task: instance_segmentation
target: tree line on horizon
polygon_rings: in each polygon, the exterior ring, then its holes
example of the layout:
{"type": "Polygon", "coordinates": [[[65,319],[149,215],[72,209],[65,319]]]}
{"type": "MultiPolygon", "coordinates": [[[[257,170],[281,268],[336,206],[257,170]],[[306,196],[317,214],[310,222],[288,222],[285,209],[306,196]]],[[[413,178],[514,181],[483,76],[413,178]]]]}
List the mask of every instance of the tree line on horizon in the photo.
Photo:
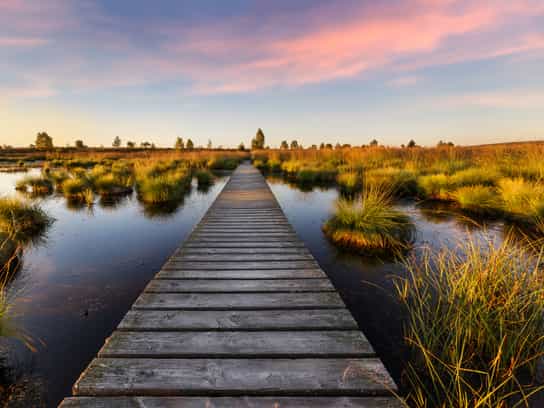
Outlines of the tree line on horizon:
{"type": "MultiPolygon", "coordinates": [[[[380,145],[376,139],[372,139],[367,145],[354,146],[350,144],[343,144],[337,143],[335,144],[322,142],[320,145],[313,144],[306,149],[338,149],[356,147],[376,147],[380,145]]],[[[30,145],[30,148],[42,150],[54,149],[53,139],[47,132],[43,131],[37,133],[35,143],[30,145]]],[[[270,146],[265,145],[265,136],[263,131],[260,127],[256,133],[255,137],[251,140],[251,150],[270,149],[270,146]]],[[[194,142],[189,138],[185,141],[182,137],[177,137],[174,143],[173,148],[177,150],[191,150],[195,149],[194,142]]],[[[295,139],[290,142],[286,140],[281,141],[278,149],[287,150],[305,149],[305,147],[295,139]]],[[[156,149],[155,144],[147,141],[142,141],[138,147],[148,149],[156,149]]],[[[122,148],[122,139],[117,135],[112,142],[112,147],[117,148],[122,148]]],[[[401,143],[400,148],[414,148],[420,146],[412,139],[406,145],[401,143]]],[[[454,142],[440,140],[436,146],[439,147],[450,147],[454,146],[454,142]]],[[[88,147],[82,140],[78,139],[74,144],[75,149],[84,149],[88,147]]],[[[136,148],[136,142],[129,140],[125,144],[126,148],[131,149],[136,148]]],[[[242,142],[237,146],[238,150],[246,150],[244,143],[242,142]]],[[[209,138],[206,148],[212,150],[212,142],[209,138]]],[[[12,147],[4,144],[3,149],[12,147]]],[[[222,145],[217,148],[222,150],[222,145]]]]}

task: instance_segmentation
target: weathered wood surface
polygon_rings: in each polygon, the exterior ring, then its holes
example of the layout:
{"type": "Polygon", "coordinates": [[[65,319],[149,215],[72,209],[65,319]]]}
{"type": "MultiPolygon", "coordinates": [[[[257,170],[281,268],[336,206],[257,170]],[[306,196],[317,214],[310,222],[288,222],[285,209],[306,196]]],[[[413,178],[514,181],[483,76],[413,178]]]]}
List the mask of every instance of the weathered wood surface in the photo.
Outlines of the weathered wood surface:
{"type": "Polygon", "coordinates": [[[375,358],[318,358],[286,359],[281,358],[255,359],[227,359],[121,358],[95,358],[74,387],[74,394],[85,396],[147,395],[154,396],[207,395],[337,395],[384,395],[395,386],[381,361],[375,358]]]}
{"type": "Polygon", "coordinates": [[[241,292],[304,292],[327,291],[334,291],[334,288],[328,279],[288,279],[282,280],[278,279],[268,280],[264,279],[258,280],[243,280],[227,279],[223,280],[219,279],[215,280],[176,280],[156,279],[151,281],[145,289],[145,292],[168,293],[190,293],[194,292],[205,293],[230,292],[234,293],[241,292]]]}
{"type": "Polygon", "coordinates": [[[183,314],[178,311],[130,310],[120,324],[117,330],[138,331],[192,331],[199,330],[218,331],[245,330],[249,331],[258,330],[264,331],[269,330],[357,330],[357,324],[347,309],[309,309],[305,310],[290,310],[288,314],[283,310],[219,310],[183,311],[183,314]]]}
{"type": "Polygon", "coordinates": [[[382,397],[80,397],[78,398],[68,398],[62,403],[62,408],[235,408],[239,407],[258,408],[401,408],[401,404],[392,398],[382,397]]]}
{"type": "Polygon", "coordinates": [[[203,332],[141,332],[135,333],[123,331],[116,331],[111,337],[107,339],[104,346],[99,353],[99,357],[134,357],[181,358],[185,357],[196,358],[218,357],[231,358],[258,357],[263,358],[282,358],[341,357],[350,357],[373,356],[375,352],[360,331],[259,331],[249,332],[241,331],[219,332],[215,331],[203,332]]]}
{"type": "Polygon", "coordinates": [[[248,165],[241,165],[232,175],[226,186],[187,240],[171,257],[148,285],[119,325],[73,387],[74,397],[65,399],[61,405],[65,408],[82,407],[196,407],[251,407],[255,408],[344,407],[397,408],[401,406],[391,395],[396,386],[325,274],[295,233],[260,173],[248,165]]]}

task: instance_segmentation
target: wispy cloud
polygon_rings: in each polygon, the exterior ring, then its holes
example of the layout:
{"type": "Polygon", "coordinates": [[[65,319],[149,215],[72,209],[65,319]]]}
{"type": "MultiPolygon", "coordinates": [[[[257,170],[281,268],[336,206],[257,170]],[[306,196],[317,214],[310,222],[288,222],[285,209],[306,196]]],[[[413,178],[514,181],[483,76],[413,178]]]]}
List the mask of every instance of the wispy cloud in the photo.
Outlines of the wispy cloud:
{"type": "MultiPolygon", "coordinates": [[[[142,26],[142,21],[110,15],[92,0],[76,3],[65,0],[38,2],[27,0],[0,0],[0,47],[22,50],[54,44],[53,55],[39,66],[26,69],[55,89],[87,90],[175,81],[183,82],[188,92],[207,94],[251,92],[273,87],[290,87],[356,77],[375,71],[415,71],[426,67],[544,50],[544,33],[534,19],[544,19],[544,4],[539,0],[520,0],[513,2],[498,0],[426,0],[371,3],[352,1],[329,3],[316,2],[316,6],[254,15],[249,12],[183,24],[173,18],[151,19],[142,26]]],[[[391,86],[415,85],[420,77],[416,72],[403,72],[387,84],[391,86]]]]}

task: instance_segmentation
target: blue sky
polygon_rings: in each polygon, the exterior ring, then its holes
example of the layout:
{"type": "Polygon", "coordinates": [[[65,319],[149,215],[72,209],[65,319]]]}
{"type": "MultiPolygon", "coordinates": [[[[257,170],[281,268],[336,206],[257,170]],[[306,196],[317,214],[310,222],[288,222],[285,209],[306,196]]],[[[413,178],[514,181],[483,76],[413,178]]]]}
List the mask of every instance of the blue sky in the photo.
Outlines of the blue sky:
{"type": "Polygon", "coordinates": [[[278,145],[281,140],[297,139],[305,146],[322,142],[363,144],[375,138],[385,144],[398,145],[414,138],[420,144],[433,145],[441,139],[463,144],[544,139],[544,3],[540,0],[507,2],[500,0],[389,0],[381,2],[353,0],[246,1],[179,1],[49,0],[43,3],[30,0],[0,0],[0,144],[28,146],[42,129],[49,132],[57,145],[72,144],[78,138],[91,145],[110,145],[115,136],[138,142],[148,140],[162,146],[171,146],[178,135],[205,146],[209,138],[215,145],[234,146],[243,141],[247,144],[259,126],[264,129],[269,145],[278,145]]]}

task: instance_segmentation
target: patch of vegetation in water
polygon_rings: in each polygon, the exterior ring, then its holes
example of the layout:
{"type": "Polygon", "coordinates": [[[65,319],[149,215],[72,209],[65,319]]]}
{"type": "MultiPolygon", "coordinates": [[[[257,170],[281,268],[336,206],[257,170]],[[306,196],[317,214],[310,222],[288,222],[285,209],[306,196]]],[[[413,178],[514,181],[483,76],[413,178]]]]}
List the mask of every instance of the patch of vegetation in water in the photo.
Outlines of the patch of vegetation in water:
{"type": "Polygon", "coordinates": [[[343,248],[367,255],[375,254],[384,255],[395,255],[409,249],[414,235],[414,226],[409,217],[393,207],[391,200],[391,192],[380,187],[366,187],[361,196],[360,200],[350,201],[343,199],[338,200],[334,214],[323,226],[324,233],[334,244],[343,248]]]}

